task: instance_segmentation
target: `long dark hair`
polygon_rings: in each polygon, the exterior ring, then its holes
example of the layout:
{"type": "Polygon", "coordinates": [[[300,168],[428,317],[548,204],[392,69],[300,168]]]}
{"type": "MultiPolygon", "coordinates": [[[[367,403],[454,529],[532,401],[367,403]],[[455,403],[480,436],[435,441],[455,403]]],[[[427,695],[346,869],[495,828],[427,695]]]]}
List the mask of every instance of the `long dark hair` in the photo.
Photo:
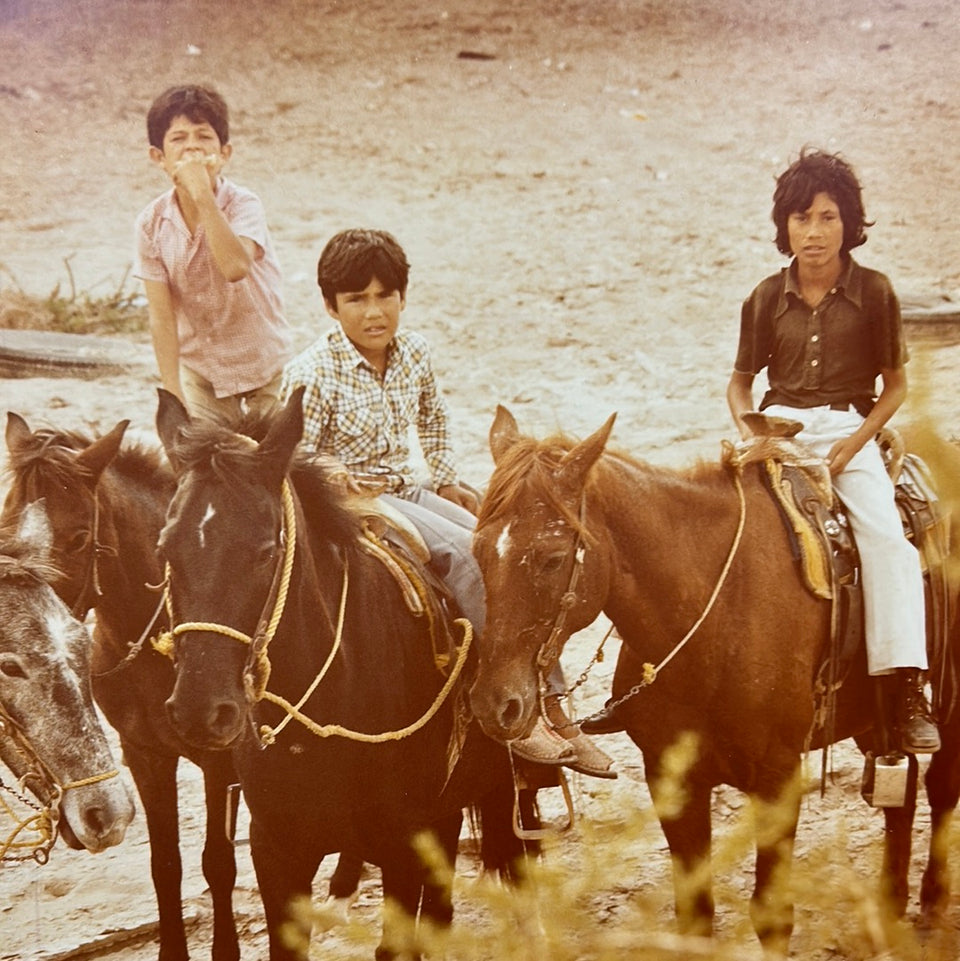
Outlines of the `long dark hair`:
{"type": "Polygon", "coordinates": [[[772,217],[777,229],[775,241],[778,250],[785,255],[791,255],[787,223],[791,213],[807,211],[818,193],[827,193],[838,206],[844,229],[844,235],[841,252],[845,253],[867,241],[866,228],[872,226],[873,222],[867,221],[861,195],[861,185],[852,167],[837,154],[830,154],[819,150],[804,148],[799,158],[778,177],[773,197],[772,217]]]}

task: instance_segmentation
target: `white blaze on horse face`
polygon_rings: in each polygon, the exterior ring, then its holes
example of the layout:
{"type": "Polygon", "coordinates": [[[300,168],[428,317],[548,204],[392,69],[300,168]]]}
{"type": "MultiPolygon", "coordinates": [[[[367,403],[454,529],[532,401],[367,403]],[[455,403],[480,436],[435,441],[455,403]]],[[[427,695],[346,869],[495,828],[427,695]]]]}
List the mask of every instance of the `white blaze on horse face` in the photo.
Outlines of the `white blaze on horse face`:
{"type": "Polygon", "coordinates": [[[502,560],[506,557],[511,545],[510,532],[511,525],[508,523],[502,530],[496,541],[496,549],[498,557],[502,560]]]}
{"type": "Polygon", "coordinates": [[[205,530],[207,525],[212,521],[216,514],[215,509],[211,501],[207,506],[198,528],[199,541],[201,549],[205,546],[205,530]]]}
{"type": "Polygon", "coordinates": [[[65,606],[55,603],[51,600],[43,612],[43,619],[46,629],[46,636],[51,640],[52,654],[58,662],[66,663],[74,653],[74,647],[73,643],[75,636],[76,622],[65,606]]]}

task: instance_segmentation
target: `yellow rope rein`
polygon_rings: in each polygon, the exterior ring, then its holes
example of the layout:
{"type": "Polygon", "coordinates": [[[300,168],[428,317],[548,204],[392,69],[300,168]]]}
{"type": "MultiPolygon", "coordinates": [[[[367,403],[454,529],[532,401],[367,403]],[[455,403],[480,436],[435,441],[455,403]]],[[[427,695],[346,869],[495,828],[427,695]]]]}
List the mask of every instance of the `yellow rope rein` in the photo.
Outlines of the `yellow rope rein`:
{"type": "MultiPolygon", "coordinates": [[[[320,725],[304,714],[296,707],[278,695],[266,691],[264,698],[285,709],[290,717],[298,721],[312,733],[319,737],[337,736],[365,743],[382,743],[401,740],[419,731],[434,717],[449,695],[459,677],[467,658],[472,641],[473,629],[468,619],[460,618],[454,622],[463,628],[464,638],[457,651],[457,656],[454,666],[433,703],[418,720],[400,729],[372,734],[352,730],[337,724],[320,725]]],[[[272,735],[278,732],[287,719],[274,732],[267,726],[261,727],[261,734],[266,743],[272,743],[272,735]]]]}
{"type": "MultiPolygon", "coordinates": [[[[266,625],[259,626],[254,638],[234,628],[213,622],[187,622],[175,625],[152,640],[153,648],[172,659],[175,637],[191,631],[217,633],[256,648],[253,668],[245,674],[245,685],[250,702],[266,700],[282,708],[287,715],[275,729],[263,724],[259,731],[261,745],[270,745],[291,720],[296,720],[317,737],[337,736],[368,743],[379,743],[406,738],[426,725],[436,714],[452,690],[466,662],[473,636],[472,624],[464,618],[453,622],[462,627],[465,636],[457,651],[456,662],[434,702],[421,718],[401,729],[372,734],[351,730],[337,724],[320,725],[301,711],[326,675],[341,645],[349,583],[349,570],[345,563],[341,593],[333,645],[323,666],[296,704],[267,690],[270,668],[268,648],[282,617],[289,590],[295,554],[296,534],[296,519],[294,502],[289,483],[285,479],[282,490],[282,499],[284,515],[285,553],[272,613],[266,625]]],[[[163,585],[165,601],[171,625],[174,621],[168,566],[163,585]]],[[[435,649],[435,625],[430,614],[430,634],[435,649]]],[[[439,653],[434,649],[435,663],[441,664],[439,653]]]]}

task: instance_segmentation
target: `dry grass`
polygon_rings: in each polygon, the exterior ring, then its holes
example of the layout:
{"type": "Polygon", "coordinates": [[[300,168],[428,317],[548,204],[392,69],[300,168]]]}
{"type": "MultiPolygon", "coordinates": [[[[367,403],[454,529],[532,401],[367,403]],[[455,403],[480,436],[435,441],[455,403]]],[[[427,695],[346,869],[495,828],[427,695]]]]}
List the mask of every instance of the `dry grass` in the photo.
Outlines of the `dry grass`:
{"type": "Polygon", "coordinates": [[[97,298],[86,291],[77,291],[69,256],[63,260],[67,274],[68,292],[64,292],[59,281],[45,298],[35,297],[24,292],[12,278],[8,270],[0,263],[0,273],[11,277],[11,283],[0,288],[0,328],[9,329],[51,331],[78,334],[127,334],[142,333],[148,329],[147,309],[139,294],[127,291],[129,267],[124,273],[119,284],[113,292],[97,298]]]}

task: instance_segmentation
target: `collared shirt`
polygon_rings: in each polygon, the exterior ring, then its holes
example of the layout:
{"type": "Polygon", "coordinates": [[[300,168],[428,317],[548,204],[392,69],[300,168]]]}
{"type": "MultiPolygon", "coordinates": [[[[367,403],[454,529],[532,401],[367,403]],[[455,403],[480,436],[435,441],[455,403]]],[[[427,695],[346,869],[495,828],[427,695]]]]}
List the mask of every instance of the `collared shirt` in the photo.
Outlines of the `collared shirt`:
{"type": "Polygon", "coordinates": [[[234,283],[226,280],[215,265],[202,225],[191,235],[172,190],[157,198],[141,212],[136,222],[136,250],[134,275],[143,280],[164,283],[170,288],[177,325],[181,363],[209,381],[218,397],[240,394],[260,388],[278,374],[292,353],[292,336],[283,312],[281,276],[270,238],[262,205],[255,194],[221,177],[217,186],[215,201],[236,235],[254,240],[260,250],[247,277],[234,283]]]}
{"type": "Polygon", "coordinates": [[[285,400],[296,387],[305,386],[303,443],[314,451],[331,455],[343,462],[354,477],[402,496],[417,485],[410,449],[411,431],[415,431],[435,487],[458,482],[448,439],[448,411],[435,380],[426,340],[413,331],[398,331],[389,347],[386,370],[382,378],[337,326],[290,362],[285,369],[282,394],[285,400]]]}
{"type": "Polygon", "coordinates": [[[908,361],[898,300],[886,275],[863,267],[850,258],[837,283],[816,307],[809,306],[800,295],[795,262],[761,282],[744,302],[741,313],[740,339],[734,370],[755,375],[768,366],[769,389],[760,404],[761,409],[775,403],[801,408],[851,402],[861,413],[869,410],[876,397],[876,380],[882,368],[899,368],[908,361]]]}

